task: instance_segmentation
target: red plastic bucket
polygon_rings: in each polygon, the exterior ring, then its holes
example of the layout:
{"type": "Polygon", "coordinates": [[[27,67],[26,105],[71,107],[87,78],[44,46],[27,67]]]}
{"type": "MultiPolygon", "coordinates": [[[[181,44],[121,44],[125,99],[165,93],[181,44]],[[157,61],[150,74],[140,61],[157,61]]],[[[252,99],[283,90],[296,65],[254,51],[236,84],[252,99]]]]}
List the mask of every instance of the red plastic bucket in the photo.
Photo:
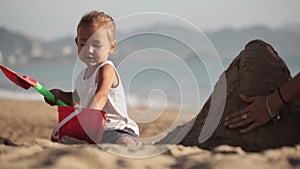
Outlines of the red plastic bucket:
{"type": "MultiPolygon", "coordinates": [[[[58,134],[60,140],[63,136],[67,136],[81,140],[87,141],[89,143],[93,144],[97,144],[101,143],[104,129],[106,122],[107,117],[105,112],[100,110],[92,109],[82,108],[82,111],[67,122],[59,129],[58,134]]],[[[70,114],[74,112],[77,108],[66,106],[61,106],[59,107],[58,108],[59,118],[59,122],[60,122],[70,114]]]]}

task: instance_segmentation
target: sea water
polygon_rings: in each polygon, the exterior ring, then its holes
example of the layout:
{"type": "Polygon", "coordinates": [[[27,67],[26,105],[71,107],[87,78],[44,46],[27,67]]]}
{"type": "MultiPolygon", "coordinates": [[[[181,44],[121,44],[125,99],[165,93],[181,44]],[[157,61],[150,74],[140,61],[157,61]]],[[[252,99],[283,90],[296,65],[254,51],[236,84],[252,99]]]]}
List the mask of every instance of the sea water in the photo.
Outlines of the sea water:
{"type": "MultiPolygon", "coordinates": [[[[125,91],[128,107],[141,107],[153,109],[158,109],[169,108],[181,110],[183,109],[188,110],[188,109],[199,110],[212,92],[214,86],[219,77],[214,77],[216,78],[211,80],[210,73],[200,59],[170,59],[172,56],[168,59],[156,59],[152,60],[138,59],[138,54],[120,62],[116,61],[115,65],[120,75],[125,91]]],[[[67,91],[74,91],[73,84],[77,74],[85,66],[79,61],[71,63],[31,63],[23,65],[14,66],[10,66],[11,69],[22,75],[27,75],[37,80],[47,89],[58,88],[67,91]]],[[[15,85],[0,72],[0,97],[23,100],[34,100],[43,101],[43,97],[32,88],[28,90],[23,89],[15,85]]],[[[291,72],[293,77],[299,72],[300,64],[300,59],[294,59],[284,58],[291,72]]],[[[222,59],[223,69],[227,68],[232,59],[222,59]]],[[[147,58],[147,51],[141,54],[147,58]]],[[[153,55],[154,50],[150,52],[153,55]]],[[[163,51],[156,51],[158,53],[163,51]]]]}

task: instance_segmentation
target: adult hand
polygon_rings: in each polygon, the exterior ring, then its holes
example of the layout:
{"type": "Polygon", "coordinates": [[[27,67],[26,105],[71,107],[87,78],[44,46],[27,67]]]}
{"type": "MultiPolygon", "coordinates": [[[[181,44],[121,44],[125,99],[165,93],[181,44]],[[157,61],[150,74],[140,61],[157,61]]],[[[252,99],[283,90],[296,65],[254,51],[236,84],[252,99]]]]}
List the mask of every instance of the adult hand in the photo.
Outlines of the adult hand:
{"type": "Polygon", "coordinates": [[[270,117],[267,111],[266,104],[265,105],[266,97],[267,96],[247,97],[243,95],[240,95],[240,99],[244,101],[245,102],[249,103],[249,105],[243,109],[239,111],[232,113],[225,117],[225,120],[224,125],[232,129],[243,128],[239,131],[242,133],[246,133],[249,132],[266,123],[270,120],[270,117]]]}

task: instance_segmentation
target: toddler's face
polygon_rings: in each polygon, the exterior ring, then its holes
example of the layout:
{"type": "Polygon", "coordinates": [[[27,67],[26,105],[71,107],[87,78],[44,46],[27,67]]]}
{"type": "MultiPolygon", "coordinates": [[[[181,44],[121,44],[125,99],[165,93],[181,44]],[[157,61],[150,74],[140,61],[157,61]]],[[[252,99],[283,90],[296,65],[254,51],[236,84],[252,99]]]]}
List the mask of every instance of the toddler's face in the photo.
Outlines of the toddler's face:
{"type": "Polygon", "coordinates": [[[106,60],[107,60],[109,54],[113,51],[115,46],[114,44],[110,42],[106,29],[93,24],[91,25],[81,25],[78,30],[77,35],[76,42],[78,49],[78,55],[81,60],[88,66],[93,66],[98,64],[106,60]]]}

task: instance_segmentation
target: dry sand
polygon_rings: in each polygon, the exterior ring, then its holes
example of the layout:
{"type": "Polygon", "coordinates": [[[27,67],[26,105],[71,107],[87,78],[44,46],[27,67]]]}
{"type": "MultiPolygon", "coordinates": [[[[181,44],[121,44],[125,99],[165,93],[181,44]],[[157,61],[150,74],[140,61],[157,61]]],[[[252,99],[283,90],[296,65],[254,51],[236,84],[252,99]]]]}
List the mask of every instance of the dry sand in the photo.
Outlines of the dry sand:
{"type": "MultiPolygon", "coordinates": [[[[49,136],[57,120],[56,108],[47,106],[44,102],[8,100],[4,99],[0,99],[0,137],[8,139],[18,146],[5,145],[10,143],[6,140],[1,139],[0,146],[0,169],[15,169],[20,168],[24,169],[31,168],[53,168],[76,169],[107,168],[111,169],[124,168],[136,168],[140,169],[145,168],[149,169],[154,168],[194,168],[199,168],[203,169],[214,168],[228,168],[232,169],[237,168],[249,169],[258,168],[269,169],[278,168],[300,168],[300,144],[293,147],[284,147],[277,149],[272,149],[257,153],[251,153],[243,151],[240,147],[233,147],[226,145],[219,146],[211,151],[204,150],[197,147],[187,147],[179,145],[160,145],[142,144],[136,147],[127,147],[107,144],[98,146],[96,145],[66,145],[58,143],[54,143],[49,140],[49,136]]],[[[146,125],[140,125],[142,137],[148,137],[156,134],[169,127],[173,122],[174,112],[169,111],[166,115],[162,116],[153,123],[146,125]]]]}

